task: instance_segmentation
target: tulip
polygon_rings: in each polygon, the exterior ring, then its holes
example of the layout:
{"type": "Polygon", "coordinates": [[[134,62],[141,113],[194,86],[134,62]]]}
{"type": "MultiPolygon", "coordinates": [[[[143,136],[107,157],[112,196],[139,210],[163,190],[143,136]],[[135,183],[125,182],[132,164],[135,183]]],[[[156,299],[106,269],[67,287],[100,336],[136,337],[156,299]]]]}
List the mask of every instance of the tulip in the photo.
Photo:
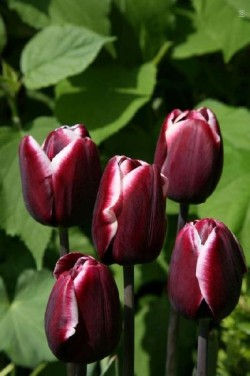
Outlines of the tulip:
{"type": "Polygon", "coordinates": [[[166,230],[165,202],[167,191],[167,178],[160,174],[159,168],[155,165],[150,165],[142,161],[128,158],[124,156],[115,156],[109,162],[104,172],[100,185],[94,210],[92,228],[93,239],[96,248],[102,261],[108,264],[113,263],[117,263],[123,265],[131,265],[148,262],[156,258],[159,254],[163,244],[166,230]]]}
{"type": "Polygon", "coordinates": [[[175,309],[186,317],[190,319],[211,318],[215,320],[220,320],[230,314],[237,304],[240,294],[243,274],[247,271],[242,250],[237,240],[233,234],[223,223],[216,220],[207,218],[187,223],[179,233],[177,237],[170,264],[169,270],[168,287],[169,299],[175,309]]]}
{"type": "Polygon", "coordinates": [[[205,201],[215,188],[221,175],[223,163],[223,151],[222,140],[219,126],[216,118],[213,112],[209,109],[203,107],[197,110],[188,110],[183,112],[178,109],[173,110],[165,119],[158,140],[155,153],[154,161],[160,168],[162,173],[168,177],[169,181],[169,186],[168,197],[171,199],[180,203],[197,204],[205,201]]]}
{"type": "Polygon", "coordinates": [[[102,359],[110,354],[116,347],[119,341],[121,329],[121,324],[120,305],[118,291],[112,275],[107,266],[99,262],[92,257],[76,252],[72,252],[60,258],[57,263],[54,271],[54,275],[57,280],[53,288],[49,298],[45,314],[45,330],[49,346],[56,357],[60,360],[65,362],[84,363],[91,363],[102,359]]]}
{"type": "Polygon", "coordinates": [[[86,129],[82,124],[78,124],[72,127],[63,126],[51,132],[47,137],[42,146],[39,145],[32,136],[25,136],[20,143],[19,154],[21,177],[23,194],[26,207],[31,216],[39,222],[46,225],[68,227],[68,226],[79,225],[88,220],[91,220],[92,212],[101,176],[101,170],[98,149],[94,143],[90,138],[86,129]]]}

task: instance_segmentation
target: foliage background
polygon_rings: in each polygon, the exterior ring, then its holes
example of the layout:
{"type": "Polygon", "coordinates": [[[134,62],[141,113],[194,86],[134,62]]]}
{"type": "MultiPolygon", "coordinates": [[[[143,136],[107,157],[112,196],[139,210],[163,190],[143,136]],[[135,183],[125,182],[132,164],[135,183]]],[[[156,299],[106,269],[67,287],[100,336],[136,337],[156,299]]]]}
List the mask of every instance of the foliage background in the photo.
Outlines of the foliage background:
{"type": "MultiPolygon", "coordinates": [[[[159,129],[166,114],[174,108],[188,109],[205,105],[215,111],[220,123],[224,140],[225,160],[222,178],[215,192],[204,204],[191,208],[191,217],[214,217],[223,221],[238,236],[250,265],[250,117],[250,0],[0,0],[0,48],[2,67],[0,85],[0,375],[36,375],[65,374],[65,368],[54,359],[47,346],[43,330],[43,317],[46,303],[53,281],[51,272],[58,257],[58,243],[56,231],[38,224],[27,214],[23,203],[19,176],[17,150],[21,137],[26,133],[32,134],[40,143],[49,131],[61,124],[85,123],[100,149],[103,167],[114,154],[122,154],[152,162],[159,129]]],[[[168,303],[166,295],[166,277],[175,235],[178,205],[168,200],[167,209],[169,228],[164,248],[157,261],[143,266],[137,266],[135,272],[136,294],[136,375],[164,375],[168,313],[168,303]]],[[[215,327],[211,335],[211,353],[215,357],[218,349],[217,369],[210,372],[217,375],[250,375],[250,305],[248,275],[244,281],[239,305],[231,316],[215,327]]],[[[178,375],[192,375],[196,354],[196,324],[182,319],[179,347],[178,375]]],[[[70,234],[71,249],[96,255],[91,242],[89,229],[71,228],[70,234]]],[[[102,375],[114,375],[120,372],[115,357],[109,367],[104,360],[101,364],[102,375]]],[[[121,267],[112,266],[120,290],[122,286],[121,267]]],[[[89,375],[96,375],[96,365],[91,365],[88,370],[89,375]]]]}

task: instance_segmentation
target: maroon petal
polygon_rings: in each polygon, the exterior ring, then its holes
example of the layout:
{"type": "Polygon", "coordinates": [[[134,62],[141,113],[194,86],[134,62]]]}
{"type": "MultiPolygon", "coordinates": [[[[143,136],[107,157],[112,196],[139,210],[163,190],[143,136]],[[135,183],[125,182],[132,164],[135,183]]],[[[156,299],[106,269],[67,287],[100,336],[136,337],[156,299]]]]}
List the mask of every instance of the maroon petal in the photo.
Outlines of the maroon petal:
{"type": "Polygon", "coordinates": [[[74,281],[75,290],[78,302],[79,310],[84,328],[85,332],[85,341],[83,341],[81,351],[87,364],[101,359],[111,353],[117,345],[119,340],[121,327],[120,326],[120,307],[118,291],[112,276],[110,272],[106,266],[95,261],[91,257],[89,261],[84,261],[81,272],[77,264],[77,275],[74,281]]]}
{"type": "Polygon", "coordinates": [[[50,160],[51,160],[63,149],[69,144],[74,141],[78,139],[79,136],[74,132],[67,126],[63,126],[61,127],[56,129],[50,133],[49,134],[46,138],[42,146],[42,147],[44,151],[47,155],[50,160]]]}
{"type": "Polygon", "coordinates": [[[119,166],[119,158],[113,157],[106,166],[100,185],[94,210],[92,228],[93,241],[101,259],[102,259],[113,238],[116,233],[118,224],[117,217],[121,210],[120,202],[121,186],[121,172],[119,166]]]}
{"type": "Polygon", "coordinates": [[[78,316],[78,311],[76,298],[72,279],[69,273],[66,272],[59,277],[53,288],[49,298],[45,314],[45,330],[49,346],[56,357],[64,361],[71,361],[70,351],[71,351],[70,347],[67,345],[70,338],[72,338],[75,334],[79,319],[78,316]]]}
{"type": "Polygon", "coordinates": [[[243,274],[246,272],[246,268],[241,250],[238,243],[232,234],[221,222],[210,234],[200,252],[197,264],[197,269],[196,273],[202,294],[206,302],[209,306],[214,316],[214,318],[218,320],[223,318],[230,314],[237,304],[240,294],[243,274]]]}
{"type": "Polygon", "coordinates": [[[194,120],[191,119],[178,123],[178,126],[172,126],[167,130],[166,139],[167,146],[165,147],[167,155],[161,169],[162,173],[169,178],[169,197],[179,202],[189,202],[192,197],[192,203],[204,201],[205,199],[213,189],[215,184],[213,177],[214,171],[218,169],[218,161],[220,150],[220,143],[215,143],[213,135],[211,130],[207,123],[201,120],[194,120]]]}
{"type": "Polygon", "coordinates": [[[52,170],[50,161],[38,143],[30,136],[25,136],[20,143],[19,152],[19,157],[21,176],[23,194],[26,207],[33,218],[42,223],[48,225],[55,225],[54,219],[52,214],[53,202],[52,177],[52,170]]]}
{"type": "Polygon", "coordinates": [[[188,318],[195,319],[202,301],[203,297],[201,293],[198,281],[195,274],[197,261],[200,245],[200,244],[197,232],[192,225],[188,224],[181,230],[177,237],[174,249],[173,251],[169,268],[168,285],[168,291],[170,302],[176,310],[188,318]]]}
{"type": "Polygon", "coordinates": [[[84,256],[82,253],[78,252],[71,252],[61,257],[60,258],[57,262],[53,273],[56,279],[58,279],[60,275],[66,271],[70,271],[73,267],[79,258],[85,257],[84,256]]]}
{"type": "Polygon", "coordinates": [[[89,159],[90,155],[89,150],[86,146],[87,139],[81,139],[79,138],[67,146],[52,160],[53,176],[53,185],[55,204],[55,215],[58,225],[65,226],[70,226],[82,224],[90,219],[94,203],[94,194],[98,188],[92,185],[91,173],[95,175],[94,169],[97,167],[100,173],[100,166],[94,166],[89,159]]]}
{"type": "Polygon", "coordinates": [[[145,165],[136,168],[124,177],[122,181],[122,210],[118,220],[118,229],[113,244],[113,258],[115,262],[122,264],[132,264],[148,262],[154,259],[158,256],[164,241],[166,227],[165,212],[165,201],[162,190],[162,178],[156,165],[145,165]]]}
{"type": "Polygon", "coordinates": [[[75,132],[74,133],[78,136],[82,138],[89,137],[90,137],[89,133],[86,127],[82,124],[75,124],[75,125],[70,127],[71,130],[75,132]]]}

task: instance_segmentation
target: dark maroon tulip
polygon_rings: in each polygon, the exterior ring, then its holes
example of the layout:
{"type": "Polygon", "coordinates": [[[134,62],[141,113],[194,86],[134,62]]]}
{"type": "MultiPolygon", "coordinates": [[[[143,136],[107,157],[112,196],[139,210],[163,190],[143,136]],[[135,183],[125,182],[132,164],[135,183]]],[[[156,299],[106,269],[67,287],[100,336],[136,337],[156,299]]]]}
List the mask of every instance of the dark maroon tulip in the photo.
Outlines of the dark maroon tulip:
{"type": "Polygon", "coordinates": [[[223,163],[223,151],[222,140],[219,126],[216,117],[212,111],[204,107],[197,110],[187,111],[182,112],[178,109],[173,110],[165,119],[160,133],[156,149],[154,161],[160,168],[162,173],[168,177],[169,181],[169,186],[168,197],[173,200],[182,203],[197,204],[205,201],[215,188],[221,175],[223,163]]]}
{"type": "Polygon", "coordinates": [[[179,233],[177,237],[169,268],[168,289],[170,301],[176,310],[188,318],[195,319],[206,317],[218,320],[222,319],[231,313],[238,301],[240,294],[243,274],[247,271],[242,250],[237,240],[231,231],[221,222],[209,218],[187,223],[179,233]]]}
{"type": "Polygon", "coordinates": [[[159,168],[155,165],[150,165],[142,161],[128,158],[124,156],[115,156],[109,162],[104,172],[100,185],[95,206],[93,217],[92,233],[96,248],[102,261],[106,263],[116,263],[124,265],[149,262],[158,256],[163,245],[166,229],[165,202],[167,190],[167,178],[160,174],[159,168]]]}
{"type": "Polygon", "coordinates": [[[116,347],[119,341],[121,329],[121,324],[120,305],[118,291],[112,275],[107,266],[102,264],[92,257],[76,252],[72,252],[60,258],[57,263],[54,271],[54,275],[57,279],[49,298],[45,315],[45,329],[48,342],[50,348],[56,357],[62,361],[80,363],[91,363],[99,360],[110,354],[116,347]]]}
{"type": "Polygon", "coordinates": [[[79,225],[91,220],[95,200],[101,176],[101,171],[99,155],[97,147],[91,139],[85,127],[81,123],[71,127],[63,126],[53,131],[49,134],[41,147],[31,136],[25,136],[20,143],[19,154],[20,166],[23,194],[26,207],[32,217],[42,224],[54,226],[62,226],[66,227],[75,225],[79,225]]]}

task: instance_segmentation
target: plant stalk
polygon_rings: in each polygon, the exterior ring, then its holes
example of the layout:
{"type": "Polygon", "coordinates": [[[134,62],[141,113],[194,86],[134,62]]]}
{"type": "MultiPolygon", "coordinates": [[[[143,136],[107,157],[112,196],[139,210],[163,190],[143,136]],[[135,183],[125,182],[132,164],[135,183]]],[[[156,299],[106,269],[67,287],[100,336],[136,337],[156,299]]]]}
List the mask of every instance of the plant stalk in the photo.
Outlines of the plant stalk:
{"type": "Polygon", "coordinates": [[[68,363],[67,366],[67,376],[86,376],[87,372],[87,365],[85,364],[72,363],[68,363]]]}
{"type": "MultiPolygon", "coordinates": [[[[172,306],[170,307],[169,316],[169,320],[167,338],[167,346],[166,369],[166,376],[176,376],[176,365],[177,347],[179,327],[179,315],[172,306]]],[[[189,204],[180,204],[177,227],[177,235],[184,226],[187,221],[189,208],[189,204]]]]}
{"type": "Polygon", "coordinates": [[[134,265],[127,265],[123,266],[124,288],[124,343],[123,356],[124,354],[123,363],[123,376],[134,376],[134,265]]]}
{"type": "Polygon", "coordinates": [[[59,232],[60,252],[60,257],[61,257],[69,253],[69,241],[68,228],[60,227],[58,228],[59,232]]]}
{"type": "MultiPolygon", "coordinates": [[[[60,257],[61,257],[69,253],[69,239],[68,228],[60,227],[58,229],[59,233],[60,251],[60,257]]],[[[86,376],[87,372],[87,365],[85,364],[71,363],[67,363],[67,376],[86,376]]]]}
{"type": "Polygon", "coordinates": [[[20,119],[16,103],[16,99],[12,97],[13,96],[7,94],[7,100],[11,113],[12,120],[13,126],[17,129],[15,130],[21,131],[22,129],[21,119],[20,119]]]}
{"type": "Polygon", "coordinates": [[[208,342],[209,328],[209,324],[210,320],[208,319],[199,319],[199,325],[198,344],[197,365],[197,376],[207,376],[208,374],[208,342]]]}

